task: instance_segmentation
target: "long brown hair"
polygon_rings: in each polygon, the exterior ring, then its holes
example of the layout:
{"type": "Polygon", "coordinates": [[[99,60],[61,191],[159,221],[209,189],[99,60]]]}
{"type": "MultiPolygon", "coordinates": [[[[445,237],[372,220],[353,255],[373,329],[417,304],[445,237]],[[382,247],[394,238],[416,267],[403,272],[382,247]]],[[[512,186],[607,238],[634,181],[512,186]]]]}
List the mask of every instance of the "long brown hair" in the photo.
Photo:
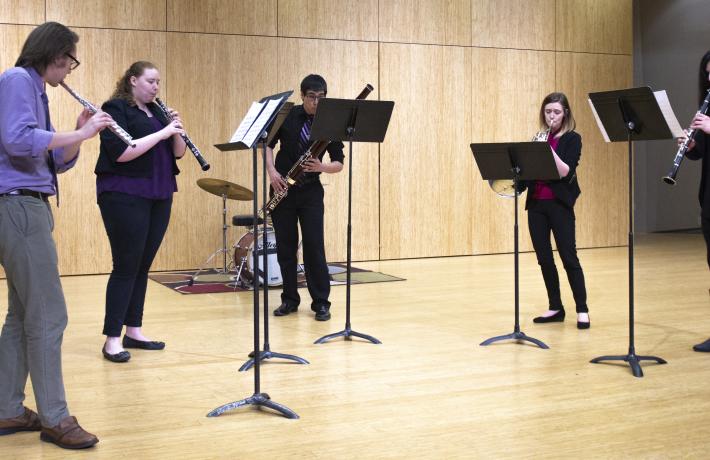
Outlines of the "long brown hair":
{"type": "Polygon", "coordinates": [[[155,65],[147,61],[136,61],[126,71],[122,77],[117,81],[115,89],[110,99],[122,99],[128,101],[129,105],[134,106],[136,105],[132,92],[132,87],[130,81],[131,77],[140,77],[146,69],[158,69],[155,65]]]}
{"type": "Polygon", "coordinates": [[[40,74],[44,74],[47,67],[53,60],[61,57],[69,53],[74,53],[76,48],[76,44],[79,40],[78,35],[67,27],[57,22],[46,22],[33,30],[26,39],[20,54],[15,64],[18,67],[32,67],[40,74]]]}
{"type": "Polygon", "coordinates": [[[576,124],[568,99],[564,93],[558,92],[554,92],[547,95],[543,100],[540,109],[539,117],[540,127],[544,129],[548,128],[545,118],[544,110],[546,105],[552,103],[560,103],[564,111],[564,120],[556,137],[560,137],[564,134],[575,129],[576,124]]]}

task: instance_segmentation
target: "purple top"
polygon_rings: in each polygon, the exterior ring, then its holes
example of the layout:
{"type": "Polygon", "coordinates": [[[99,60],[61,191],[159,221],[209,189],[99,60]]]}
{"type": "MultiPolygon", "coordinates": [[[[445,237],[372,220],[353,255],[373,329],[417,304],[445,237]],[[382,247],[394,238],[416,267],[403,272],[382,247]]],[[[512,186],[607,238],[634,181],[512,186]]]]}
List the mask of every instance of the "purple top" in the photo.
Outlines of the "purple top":
{"type": "MultiPolygon", "coordinates": [[[[48,147],[53,137],[54,130],[48,119],[48,109],[42,99],[43,94],[46,98],[44,81],[34,68],[13,67],[0,75],[0,179],[0,193],[6,193],[18,189],[28,189],[48,194],[56,194],[51,171],[48,164],[48,147]]],[[[57,172],[62,173],[74,166],[79,155],[68,163],[63,163],[64,148],[56,148],[52,152],[57,172]]]]}
{"type": "MultiPolygon", "coordinates": [[[[124,176],[111,174],[98,174],[96,179],[97,189],[97,196],[106,191],[118,192],[150,199],[166,199],[171,197],[173,193],[177,191],[177,185],[173,169],[172,149],[169,140],[160,140],[153,148],[152,168],[153,174],[150,178],[124,176]]],[[[155,133],[164,128],[158,119],[154,116],[149,118],[155,133]]]]}

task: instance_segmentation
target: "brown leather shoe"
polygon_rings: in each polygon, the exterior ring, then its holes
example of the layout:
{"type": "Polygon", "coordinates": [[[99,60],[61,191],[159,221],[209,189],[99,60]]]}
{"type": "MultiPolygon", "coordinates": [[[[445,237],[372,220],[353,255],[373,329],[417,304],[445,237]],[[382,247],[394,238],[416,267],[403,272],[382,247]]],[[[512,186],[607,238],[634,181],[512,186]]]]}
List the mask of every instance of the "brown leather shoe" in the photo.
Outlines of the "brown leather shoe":
{"type": "Polygon", "coordinates": [[[60,447],[67,449],[81,449],[90,447],[99,442],[98,438],[92,434],[87,432],[79,426],[77,419],[73,416],[68,416],[63,419],[55,426],[50,428],[42,426],[40,440],[53,443],[60,447]]]}
{"type": "Polygon", "coordinates": [[[22,431],[41,431],[41,424],[38,415],[33,411],[26,407],[24,407],[24,413],[20,416],[8,419],[0,419],[0,435],[6,435],[22,431]]]}

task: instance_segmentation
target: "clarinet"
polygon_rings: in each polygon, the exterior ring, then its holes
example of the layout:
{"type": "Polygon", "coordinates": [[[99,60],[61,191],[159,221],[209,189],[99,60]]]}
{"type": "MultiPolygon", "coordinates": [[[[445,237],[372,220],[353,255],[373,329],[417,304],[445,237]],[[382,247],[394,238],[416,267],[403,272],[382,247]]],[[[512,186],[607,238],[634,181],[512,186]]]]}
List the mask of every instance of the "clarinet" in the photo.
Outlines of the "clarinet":
{"type": "MultiPolygon", "coordinates": [[[[302,177],[304,173],[303,168],[305,162],[313,158],[318,158],[326,149],[330,142],[326,140],[314,141],[289,171],[285,178],[286,185],[281,192],[275,192],[271,198],[263,208],[259,212],[259,216],[269,215],[274,209],[286,196],[289,188],[297,183],[302,177]]],[[[373,91],[374,87],[367,83],[365,87],[355,99],[364,99],[373,91]]]]}
{"type": "MultiPolygon", "coordinates": [[[[124,143],[131,147],[135,147],[136,145],[131,135],[114,121],[108,126],[108,129],[118,136],[124,143]]],[[[98,109],[88,101],[82,98],[62,81],[59,84],[72,96],[84,106],[92,115],[98,112],[98,109]]]]}
{"type": "MultiPolygon", "coordinates": [[[[196,159],[200,165],[201,169],[204,171],[210,170],[210,166],[201,154],[198,148],[196,147],[187,134],[179,134],[196,159]]],[[[156,97],[155,100],[156,104],[160,109],[168,120],[172,121],[172,117],[167,107],[160,99],[156,97]]]]}
{"type": "MultiPolygon", "coordinates": [[[[678,149],[673,161],[673,165],[668,175],[662,178],[664,182],[670,185],[676,185],[676,176],[686,153],[698,130],[694,129],[689,131],[685,141],[681,145],[678,149]]],[[[708,89],[706,96],[698,112],[705,115],[710,104],[710,89],[708,89]]]]}

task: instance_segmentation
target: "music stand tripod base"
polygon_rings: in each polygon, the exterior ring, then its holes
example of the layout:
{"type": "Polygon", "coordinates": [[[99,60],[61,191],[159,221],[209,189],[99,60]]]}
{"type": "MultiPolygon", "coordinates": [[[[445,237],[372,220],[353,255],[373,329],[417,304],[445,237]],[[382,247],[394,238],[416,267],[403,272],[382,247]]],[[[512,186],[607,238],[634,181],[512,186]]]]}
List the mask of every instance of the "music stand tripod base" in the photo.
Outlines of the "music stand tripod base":
{"type": "Polygon", "coordinates": [[[207,417],[215,417],[221,415],[225,412],[230,410],[249,405],[257,406],[258,408],[265,407],[274,410],[289,419],[299,419],[298,415],[287,407],[275,402],[271,400],[269,395],[265,393],[256,393],[250,397],[237,401],[225,404],[211,411],[207,415],[207,417]]]}
{"type": "Polygon", "coordinates": [[[639,378],[643,377],[643,372],[639,361],[654,361],[658,364],[667,364],[667,361],[661,358],[653,356],[639,356],[630,350],[628,355],[616,355],[602,356],[592,359],[589,363],[600,363],[604,361],[622,361],[626,362],[630,365],[633,375],[639,378]]]}
{"type": "Polygon", "coordinates": [[[527,336],[525,333],[518,330],[510,334],[503,335],[490,338],[480,343],[480,346],[486,346],[498,341],[507,340],[527,341],[532,343],[538,346],[543,349],[549,349],[549,347],[543,342],[539,340],[532,337],[527,336]]]}
{"type": "Polygon", "coordinates": [[[382,344],[382,342],[372,336],[354,331],[347,325],[346,328],[342,331],[330,334],[322,337],[315,341],[314,344],[321,344],[329,341],[335,338],[340,337],[344,337],[345,340],[352,340],[351,336],[361,338],[370,342],[374,344],[382,344]]]}
{"type": "MultiPolygon", "coordinates": [[[[290,360],[295,362],[299,364],[310,364],[309,361],[295,355],[287,354],[272,351],[265,346],[266,350],[259,351],[259,361],[262,362],[267,359],[281,359],[290,360]]],[[[239,369],[239,373],[240,372],[246,371],[255,365],[254,355],[253,351],[247,355],[251,358],[243,364],[239,369]]]]}

